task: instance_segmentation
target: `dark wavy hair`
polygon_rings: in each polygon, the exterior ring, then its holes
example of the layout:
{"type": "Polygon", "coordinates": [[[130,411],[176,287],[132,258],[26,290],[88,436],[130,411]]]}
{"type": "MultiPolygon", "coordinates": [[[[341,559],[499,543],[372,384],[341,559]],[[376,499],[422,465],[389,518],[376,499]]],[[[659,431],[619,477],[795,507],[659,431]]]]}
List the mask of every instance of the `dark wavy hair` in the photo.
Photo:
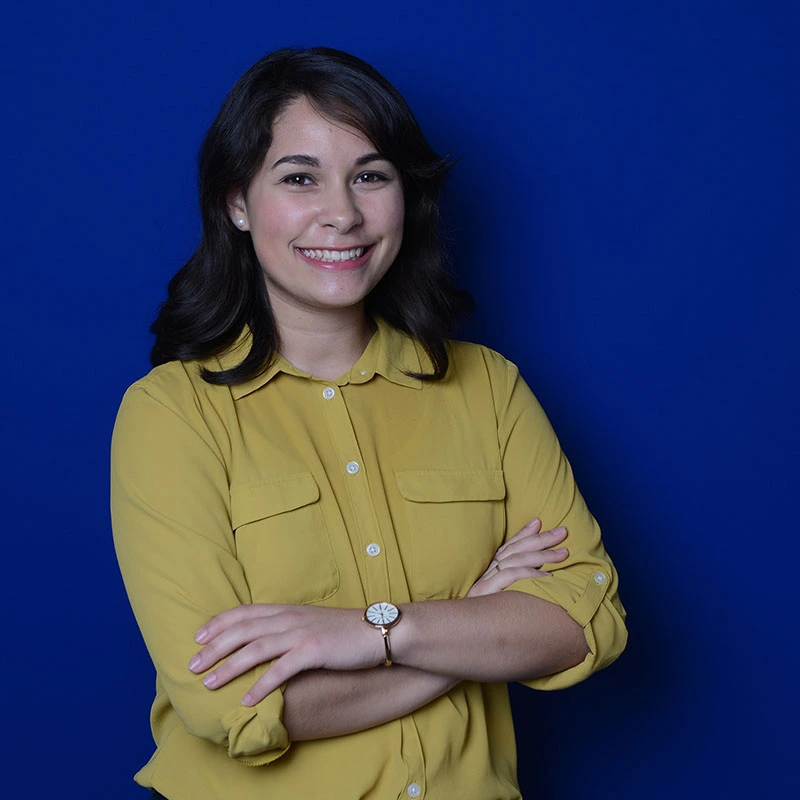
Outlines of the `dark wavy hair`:
{"type": "Polygon", "coordinates": [[[248,326],[252,339],[248,355],[233,368],[217,371],[203,370],[203,379],[214,384],[232,385],[249,380],[265,370],[277,354],[279,338],[264,279],[249,233],[238,230],[229,217],[228,204],[232,192],[245,193],[262,165],[272,139],[272,127],[278,115],[296,98],[305,97],[321,114],[359,130],[400,173],[404,193],[405,221],[402,245],[394,264],[365,300],[367,314],[378,316],[417,339],[431,358],[433,373],[418,376],[431,380],[442,379],[448,370],[447,342],[461,313],[472,310],[472,297],[452,284],[445,270],[439,230],[439,202],[443,180],[451,165],[431,149],[404,98],[383,76],[365,62],[347,53],[323,47],[305,50],[285,49],[273,52],[252,66],[235,84],[206,135],[199,154],[199,194],[203,231],[198,249],[169,282],[168,296],[150,330],[157,337],[150,356],[153,366],[174,360],[206,359],[226,351],[248,326]]]}

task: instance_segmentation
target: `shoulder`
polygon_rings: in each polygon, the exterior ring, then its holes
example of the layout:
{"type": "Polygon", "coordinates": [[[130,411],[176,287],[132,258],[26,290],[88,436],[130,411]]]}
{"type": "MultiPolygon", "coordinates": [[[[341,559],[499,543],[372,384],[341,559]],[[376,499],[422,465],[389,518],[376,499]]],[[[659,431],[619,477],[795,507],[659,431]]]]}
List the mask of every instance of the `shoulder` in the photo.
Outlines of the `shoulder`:
{"type": "Polygon", "coordinates": [[[146,375],[132,384],[124,393],[118,417],[131,416],[142,421],[153,415],[168,415],[187,421],[198,421],[208,416],[208,411],[213,408],[221,408],[231,402],[230,388],[209,383],[202,378],[202,369],[219,370],[220,366],[217,359],[205,361],[171,361],[154,368],[146,375]]]}
{"type": "Polygon", "coordinates": [[[230,431],[235,412],[229,387],[212,385],[203,380],[201,372],[203,366],[214,367],[211,363],[173,361],[159,366],[129,387],[123,396],[115,421],[112,436],[112,461],[117,471],[144,465],[149,470],[156,453],[161,460],[177,452],[193,453],[199,464],[206,455],[223,464],[230,453],[230,431]]]}
{"type": "Polygon", "coordinates": [[[143,396],[149,397],[163,402],[168,405],[179,405],[195,402],[200,398],[212,401],[230,397],[231,388],[225,385],[211,384],[203,378],[204,371],[217,372],[226,370],[240,363],[248,354],[251,343],[251,335],[248,328],[244,328],[234,342],[228,348],[218,355],[202,359],[185,361],[173,360],[153,368],[149,373],[132,384],[127,390],[125,398],[143,396]]]}
{"type": "Polygon", "coordinates": [[[484,379],[488,380],[493,384],[506,384],[516,379],[519,373],[515,364],[496,351],[483,345],[455,340],[451,340],[448,344],[453,377],[457,380],[484,379]]]}
{"type": "Polygon", "coordinates": [[[129,386],[125,393],[125,400],[129,397],[147,396],[166,403],[179,403],[188,397],[207,393],[209,389],[219,389],[203,380],[201,372],[203,367],[210,366],[204,362],[192,361],[187,362],[171,361],[154,368],[147,374],[129,386]]]}
{"type": "Polygon", "coordinates": [[[490,397],[498,419],[512,417],[522,413],[532,413],[539,417],[543,417],[544,413],[536,397],[520,372],[516,364],[498,352],[486,346],[466,342],[452,341],[449,349],[451,364],[447,379],[453,386],[475,398],[482,396],[490,397]]]}

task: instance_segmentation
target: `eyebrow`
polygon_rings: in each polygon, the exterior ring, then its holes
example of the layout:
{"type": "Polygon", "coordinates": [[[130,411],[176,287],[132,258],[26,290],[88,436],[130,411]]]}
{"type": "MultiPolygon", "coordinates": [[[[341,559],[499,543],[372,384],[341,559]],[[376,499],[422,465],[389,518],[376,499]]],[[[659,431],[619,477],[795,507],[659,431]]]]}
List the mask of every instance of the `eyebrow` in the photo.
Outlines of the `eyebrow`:
{"type": "MultiPolygon", "coordinates": [[[[272,166],[272,170],[283,164],[290,164],[315,168],[321,168],[320,160],[313,156],[304,154],[293,154],[279,158],[272,166]]],[[[371,152],[358,157],[355,162],[355,166],[362,166],[375,161],[388,161],[388,159],[376,152],[371,152]]]]}

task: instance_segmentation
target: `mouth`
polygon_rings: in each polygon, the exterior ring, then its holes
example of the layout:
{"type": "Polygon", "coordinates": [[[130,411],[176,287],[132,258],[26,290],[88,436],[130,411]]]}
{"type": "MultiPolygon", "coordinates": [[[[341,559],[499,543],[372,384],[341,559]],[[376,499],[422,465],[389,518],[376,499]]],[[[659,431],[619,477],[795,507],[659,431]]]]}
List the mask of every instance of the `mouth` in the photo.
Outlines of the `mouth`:
{"type": "Polygon", "coordinates": [[[324,263],[338,263],[359,260],[369,248],[361,246],[352,248],[339,250],[333,249],[316,249],[296,248],[306,258],[324,263]]]}
{"type": "Polygon", "coordinates": [[[305,248],[295,248],[297,253],[306,261],[316,267],[327,270],[340,270],[357,269],[366,263],[375,245],[369,245],[350,248],[336,249],[325,248],[321,249],[305,248]]]}

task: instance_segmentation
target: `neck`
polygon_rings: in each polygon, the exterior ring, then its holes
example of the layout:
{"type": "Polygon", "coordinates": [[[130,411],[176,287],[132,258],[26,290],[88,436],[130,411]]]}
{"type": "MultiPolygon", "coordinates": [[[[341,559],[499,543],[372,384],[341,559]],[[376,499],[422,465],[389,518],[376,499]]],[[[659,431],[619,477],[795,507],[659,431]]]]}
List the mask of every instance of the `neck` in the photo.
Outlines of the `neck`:
{"type": "Polygon", "coordinates": [[[324,315],[311,317],[307,315],[290,316],[276,321],[280,339],[280,354],[301,371],[326,380],[334,380],[351,369],[363,353],[376,328],[375,324],[368,318],[361,306],[348,314],[324,315]]]}

